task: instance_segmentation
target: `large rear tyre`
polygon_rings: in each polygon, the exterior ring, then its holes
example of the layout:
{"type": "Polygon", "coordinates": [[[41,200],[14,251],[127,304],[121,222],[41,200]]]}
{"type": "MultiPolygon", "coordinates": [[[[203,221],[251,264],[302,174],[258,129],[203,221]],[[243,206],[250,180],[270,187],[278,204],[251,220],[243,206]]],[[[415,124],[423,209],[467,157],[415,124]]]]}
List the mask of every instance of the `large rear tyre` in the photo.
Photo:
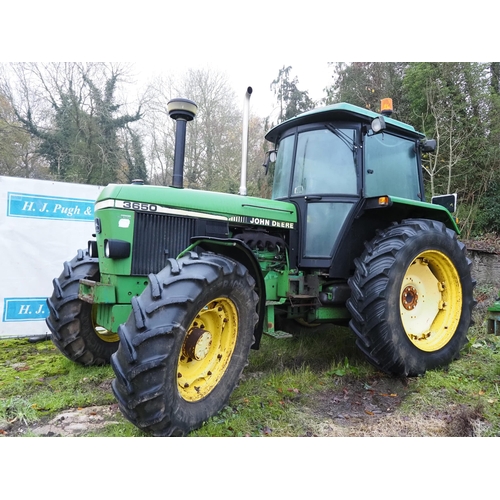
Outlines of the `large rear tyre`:
{"type": "Polygon", "coordinates": [[[366,247],[361,257],[355,261],[355,274],[349,281],[351,296],[347,303],[351,316],[350,327],[357,336],[357,345],[372,363],[384,372],[404,376],[416,376],[436,367],[445,366],[458,357],[460,350],[465,343],[474,305],[473,290],[475,283],[471,277],[471,262],[466,255],[465,246],[457,240],[456,233],[435,220],[409,219],[380,232],[366,247]]]}
{"type": "Polygon", "coordinates": [[[116,375],[112,388],[124,416],[140,429],[157,436],[182,436],[197,428],[223,408],[239,381],[242,372],[247,363],[249,351],[254,341],[254,329],[259,317],[256,312],[258,297],[254,290],[254,281],[244,266],[231,259],[213,254],[192,253],[178,260],[170,259],[168,265],[156,275],[149,275],[149,284],[141,295],[132,299],[133,310],[127,322],[119,328],[120,346],[110,361],[116,375]]]}
{"type": "Polygon", "coordinates": [[[83,365],[101,365],[109,363],[112,354],[116,351],[119,341],[118,335],[98,326],[95,321],[96,309],[90,304],[78,299],[79,285],[80,279],[87,279],[99,281],[99,272],[98,259],[91,258],[87,251],[79,250],[76,256],[69,262],[64,262],[62,275],[53,280],[53,294],[47,301],[49,312],[46,322],[52,334],[51,339],[61,353],[71,360],[83,365]]]}

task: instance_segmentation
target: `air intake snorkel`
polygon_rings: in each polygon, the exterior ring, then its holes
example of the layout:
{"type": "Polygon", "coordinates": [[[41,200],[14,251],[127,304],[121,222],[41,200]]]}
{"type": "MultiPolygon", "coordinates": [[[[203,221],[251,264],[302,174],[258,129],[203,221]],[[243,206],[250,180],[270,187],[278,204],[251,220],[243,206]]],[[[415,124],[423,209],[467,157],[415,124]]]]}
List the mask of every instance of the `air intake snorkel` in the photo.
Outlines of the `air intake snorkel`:
{"type": "Polygon", "coordinates": [[[185,152],[186,132],[186,123],[194,119],[197,111],[197,105],[191,100],[180,98],[171,99],[167,104],[167,109],[170,117],[176,121],[176,133],[174,159],[174,163],[172,183],[172,187],[179,188],[183,188],[183,173],[185,152]]]}

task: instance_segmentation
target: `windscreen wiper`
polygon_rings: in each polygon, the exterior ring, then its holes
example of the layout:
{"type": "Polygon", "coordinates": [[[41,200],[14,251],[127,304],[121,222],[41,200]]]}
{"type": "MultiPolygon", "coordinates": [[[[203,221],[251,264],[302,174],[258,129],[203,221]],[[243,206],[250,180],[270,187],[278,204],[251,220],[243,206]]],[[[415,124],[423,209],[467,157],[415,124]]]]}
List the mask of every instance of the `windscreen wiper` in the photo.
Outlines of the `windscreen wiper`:
{"type": "Polygon", "coordinates": [[[354,153],[356,149],[356,145],[355,145],[353,140],[344,132],[341,130],[330,124],[326,124],[326,127],[335,134],[338,138],[344,142],[349,149],[354,153]]]}

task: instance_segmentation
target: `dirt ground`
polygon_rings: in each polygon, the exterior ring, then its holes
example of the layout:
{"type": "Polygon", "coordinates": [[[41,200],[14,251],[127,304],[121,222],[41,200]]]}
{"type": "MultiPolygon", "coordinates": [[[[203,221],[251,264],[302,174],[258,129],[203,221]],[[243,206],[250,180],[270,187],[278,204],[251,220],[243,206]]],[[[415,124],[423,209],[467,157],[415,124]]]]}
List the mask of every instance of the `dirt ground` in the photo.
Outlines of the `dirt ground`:
{"type": "MultiPolygon", "coordinates": [[[[433,414],[409,416],[399,414],[398,408],[410,390],[411,381],[387,377],[380,377],[368,381],[355,381],[344,383],[336,390],[326,390],[314,395],[314,406],[300,407],[304,427],[308,429],[305,436],[314,437],[331,437],[376,436],[380,437],[455,436],[474,436],[481,435],[481,420],[473,415],[455,408],[446,413],[437,411],[433,414]]],[[[42,420],[28,426],[21,422],[12,422],[5,428],[0,430],[6,436],[34,435],[44,437],[60,437],[81,436],[100,429],[107,425],[123,421],[116,403],[111,405],[69,409],[47,420],[42,420]]]]}
{"type": "MultiPolygon", "coordinates": [[[[101,429],[106,425],[113,423],[118,423],[115,417],[120,413],[117,404],[103,406],[94,406],[67,410],[50,419],[48,422],[37,422],[36,426],[30,426],[29,429],[33,435],[47,437],[59,437],[77,436],[101,429]]],[[[21,425],[16,431],[18,435],[26,432],[29,427],[21,425]]]]}
{"type": "Polygon", "coordinates": [[[317,395],[315,399],[315,408],[311,410],[311,414],[315,416],[312,436],[356,436],[401,437],[424,436],[444,436],[453,435],[456,429],[449,415],[442,413],[436,413],[432,415],[417,415],[413,416],[401,415],[398,409],[405,397],[410,391],[410,380],[384,377],[365,382],[358,381],[345,385],[335,391],[326,391],[317,395]]]}

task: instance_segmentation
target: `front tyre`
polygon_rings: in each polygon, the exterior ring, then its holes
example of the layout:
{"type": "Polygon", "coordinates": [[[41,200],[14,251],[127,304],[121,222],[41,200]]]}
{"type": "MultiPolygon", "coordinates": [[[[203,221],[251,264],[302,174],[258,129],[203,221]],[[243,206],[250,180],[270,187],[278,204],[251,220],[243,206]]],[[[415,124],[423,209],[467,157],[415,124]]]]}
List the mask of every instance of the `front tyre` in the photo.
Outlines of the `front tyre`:
{"type": "Polygon", "coordinates": [[[446,365],[456,358],[466,341],[466,334],[470,324],[474,305],[473,292],[474,282],[471,277],[471,261],[466,257],[465,246],[457,240],[456,234],[440,222],[421,219],[409,219],[380,232],[367,246],[361,257],[355,261],[356,270],[354,275],[349,281],[351,296],[347,305],[352,316],[350,327],[357,336],[357,345],[377,368],[396,375],[413,376],[423,374],[427,370],[446,365]]]}
{"type": "Polygon", "coordinates": [[[94,365],[101,365],[109,363],[112,354],[116,351],[119,341],[118,335],[108,331],[98,325],[95,320],[97,307],[78,299],[80,279],[87,279],[98,281],[100,276],[99,271],[98,259],[90,257],[87,251],[79,250],[76,256],[71,261],[63,263],[63,271],[59,277],[53,280],[53,294],[47,301],[49,312],[46,323],[50,330],[52,340],[61,353],[71,360],[85,366],[94,365]]]}
{"type": "Polygon", "coordinates": [[[132,300],[133,310],[127,322],[119,328],[120,346],[110,361],[117,377],[111,386],[124,416],[140,429],[157,436],[182,436],[197,428],[223,408],[239,381],[242,372],[247,363],[249,351],[254,341],[254,329],[259,317],[256,312],[258,297],[254,290],[254,281],[244,266],[231,259],[213,254],[199,254],[191,253],[178,260],[170,259],[168,265],[156,275],[149,275],[149,284],[141,295],[132,300]]]}

